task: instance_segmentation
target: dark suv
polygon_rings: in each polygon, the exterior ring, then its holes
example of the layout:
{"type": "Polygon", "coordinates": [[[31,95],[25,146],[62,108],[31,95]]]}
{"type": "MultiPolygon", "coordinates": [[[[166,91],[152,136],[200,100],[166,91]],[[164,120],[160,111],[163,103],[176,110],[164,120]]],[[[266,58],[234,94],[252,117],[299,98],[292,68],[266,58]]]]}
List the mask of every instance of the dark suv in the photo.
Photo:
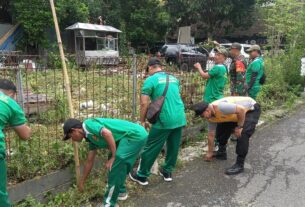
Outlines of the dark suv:
{"type": "Polygon", "coordinates": [[[182,70],[186,71],[190,71],[195,63],[199,62],[205,69],[209,53],[208,52],[205,48],[199,47],[195,45],[185,44],[166,44],[160,49],[161,56],[165,58],[166,62],[169,64],[175,64],[182,70]]]}

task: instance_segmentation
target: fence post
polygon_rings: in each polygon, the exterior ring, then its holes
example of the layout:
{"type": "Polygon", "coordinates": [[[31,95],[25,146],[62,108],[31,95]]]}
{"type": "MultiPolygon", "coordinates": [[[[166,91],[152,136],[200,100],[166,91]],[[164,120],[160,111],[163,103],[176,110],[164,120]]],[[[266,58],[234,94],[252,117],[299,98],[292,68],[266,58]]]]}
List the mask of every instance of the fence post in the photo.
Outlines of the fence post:
{"type": "MultiPolygon", "coordinates": [[[[68,104],[69,108],[69,113],[71,118],[74,118],[74,112],[72,100],[72,96],[71,91],[69,78],[65,60],[64,52],[62,44],[58,22],[54,3],[54,0],[50,0],[51,9],[53,17],[54,24],[56,33],[59,50],[61,59],[63,73],[64,77],[64,81],[67,97],[68,104]]],[[[74,149],[74,155],[75,167],[77,184],[79,187],[80,179],[80,165],[78,147],[78,143],[73,141],[72,141],[74,149]]]]}
{"type": "Polygon", "coordinates": [[[132,106],[132,121],[136,121],[137,104],[136,98],[137,100],[137,59],[136,54],[133,54],[132,64],[133,84],[133,89],[132,106]]]}
{"type": "Polygon", "coordinates": [[[22,77],[21,70],[18,65],[16,76],[17,88],[18,93],[17,96],[18,94],[17,98],[18,102],[22,108],[23,110],[24,108],[24,99],[22,81],[22,77]]]}

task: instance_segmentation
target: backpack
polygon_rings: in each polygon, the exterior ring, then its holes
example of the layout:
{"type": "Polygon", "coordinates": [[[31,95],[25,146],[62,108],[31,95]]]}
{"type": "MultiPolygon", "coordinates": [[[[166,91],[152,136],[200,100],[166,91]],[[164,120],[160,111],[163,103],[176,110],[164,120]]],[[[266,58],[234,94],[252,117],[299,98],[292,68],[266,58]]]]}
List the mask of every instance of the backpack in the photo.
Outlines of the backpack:
{"type": "Polygon", "coordinates": [[[263,85],[266,83],[266,79],[267,77],[264,72],[263,74],[259,81],[260,84],[263,85]]]}

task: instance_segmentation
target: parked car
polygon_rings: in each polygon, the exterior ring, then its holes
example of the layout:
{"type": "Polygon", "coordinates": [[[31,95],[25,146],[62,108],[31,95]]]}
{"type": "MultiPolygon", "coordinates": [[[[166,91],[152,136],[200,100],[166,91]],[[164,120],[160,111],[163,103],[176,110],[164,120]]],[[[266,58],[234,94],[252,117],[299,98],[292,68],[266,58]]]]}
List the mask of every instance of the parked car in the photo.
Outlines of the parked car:
{"type": "Polygon", "coordinates": [[[161,57],[164,57],[167,63],[171,65],[171,64],[175,64],[179,67],[178,68],[184,71],[190,71],[195,63],[197,62],[201,63],[205,68],[209,53],[208,52],[205,48],[199,47],[195,45],[183,44],[165,44],[161,49],[160,51],[161,57]]]}

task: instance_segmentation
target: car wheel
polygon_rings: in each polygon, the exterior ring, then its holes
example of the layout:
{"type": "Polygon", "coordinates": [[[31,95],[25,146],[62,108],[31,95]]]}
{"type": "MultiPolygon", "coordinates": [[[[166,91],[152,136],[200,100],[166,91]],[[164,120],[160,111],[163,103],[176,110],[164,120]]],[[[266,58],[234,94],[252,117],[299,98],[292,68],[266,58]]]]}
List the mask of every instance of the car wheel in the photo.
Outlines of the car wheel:
{"type": "Polygon", "coordinates": [[[180,70],[188,72],[189,71],[189,67],[187,63],[182,63],[180,67],[180,70]]]}

